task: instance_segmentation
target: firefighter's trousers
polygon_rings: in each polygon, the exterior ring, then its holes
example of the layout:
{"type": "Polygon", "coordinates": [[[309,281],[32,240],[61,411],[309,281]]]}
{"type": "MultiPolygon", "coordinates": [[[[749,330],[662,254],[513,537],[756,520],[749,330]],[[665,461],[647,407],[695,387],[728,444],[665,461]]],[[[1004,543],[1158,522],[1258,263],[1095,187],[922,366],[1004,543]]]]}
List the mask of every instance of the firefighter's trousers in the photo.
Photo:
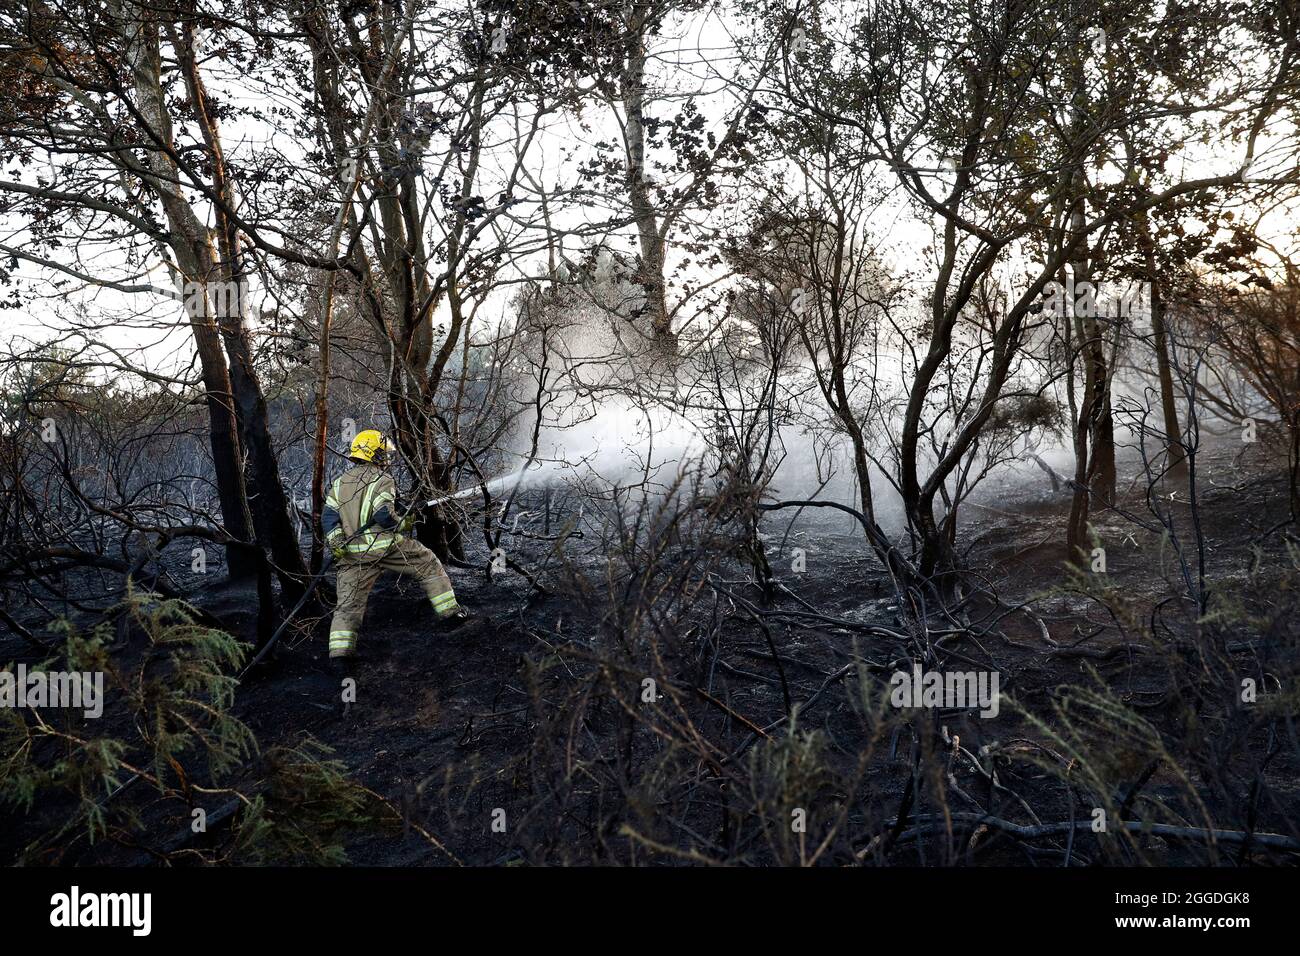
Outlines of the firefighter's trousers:
{"type": "Polygon", "coordinates": [[[347,657],[354,654],[370,592],[380,575],[387,570],[414,576],[424,589],[438,617],[443,618],[454,613],[459,607],[450,580],[442,564],[430,550],[415,540],[403,536],[379,555],[348,555],[339,560],[337,575],[338,603],[332,619],[329,638],[329,658],[347,657]]]}

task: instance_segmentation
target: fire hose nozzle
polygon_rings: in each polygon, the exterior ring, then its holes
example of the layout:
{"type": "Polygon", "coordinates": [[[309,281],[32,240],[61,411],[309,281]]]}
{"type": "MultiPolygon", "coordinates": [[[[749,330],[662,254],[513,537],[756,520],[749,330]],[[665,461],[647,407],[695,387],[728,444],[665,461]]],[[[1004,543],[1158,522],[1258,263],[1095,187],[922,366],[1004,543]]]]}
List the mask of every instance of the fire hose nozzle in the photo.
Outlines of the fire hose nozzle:
{"type": "Polygon", "coordinates": [[[442,496],[429,500],[424,503],[424,507],[432,507],[448,501],[466,497],[477,493],[480,489],[476,486],[454,493],[442,496]]]}

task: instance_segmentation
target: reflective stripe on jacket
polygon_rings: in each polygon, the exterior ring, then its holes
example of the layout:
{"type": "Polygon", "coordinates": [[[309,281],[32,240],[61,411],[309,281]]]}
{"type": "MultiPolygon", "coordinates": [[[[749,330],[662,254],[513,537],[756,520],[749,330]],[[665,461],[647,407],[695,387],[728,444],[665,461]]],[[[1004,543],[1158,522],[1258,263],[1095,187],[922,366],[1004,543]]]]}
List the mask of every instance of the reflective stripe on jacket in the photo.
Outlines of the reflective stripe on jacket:
{"type": "Polygon", "coordinates": [[[332,483],[326,498],[322,521],[327,543],[332,549],[341,547],[349,554],[380,554],[390,547],[401,537],[394,531],[397,521],[393,513],[396,509],[396,487],[392,477],[375,465],[368,463],[356,463],[332,483]]]}

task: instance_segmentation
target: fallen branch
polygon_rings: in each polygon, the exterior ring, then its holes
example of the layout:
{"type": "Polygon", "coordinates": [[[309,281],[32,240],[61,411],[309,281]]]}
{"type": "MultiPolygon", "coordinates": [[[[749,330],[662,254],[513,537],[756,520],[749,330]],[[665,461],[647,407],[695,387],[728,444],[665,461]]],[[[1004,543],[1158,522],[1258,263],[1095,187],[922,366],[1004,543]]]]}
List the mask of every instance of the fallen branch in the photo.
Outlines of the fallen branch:
{"type": "MultiPolygon", "coordinates": [[[[1029,840],[1069,833],[1091,831],[1092,820],[1083,820],[1035,825],[1021,825],[1004,819],[973,812],[952,812],[946,816],[932,815],[917,817],[914,826],[900,835],[898,839],[905,839],[947,829],[950,823],[969,823],[975,826],[987,826],[1010,834],[1020,839],[1029,840]]],[[[1248,841],[1269,848],[1300,852],[1300,840],[1283,834],[1239,831],[1129,821],[1118,824],[1128,832],[1184,840],[1195,840],[1210,843],[1224,843],[1239,844],[1248,841]]],[[[865,859],[879,845],[883,835],[878,833],[855,855],[858,860],[865,859]]]]}

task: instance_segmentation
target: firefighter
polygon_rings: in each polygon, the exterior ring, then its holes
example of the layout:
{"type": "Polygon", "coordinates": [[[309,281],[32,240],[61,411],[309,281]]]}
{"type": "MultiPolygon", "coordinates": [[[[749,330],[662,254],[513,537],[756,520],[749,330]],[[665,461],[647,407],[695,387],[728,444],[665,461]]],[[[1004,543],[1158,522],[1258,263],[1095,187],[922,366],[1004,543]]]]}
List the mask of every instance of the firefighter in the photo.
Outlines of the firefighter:
{"type": "Polygon", "coordinates": [[[458,603],[448,575],[437,557],[427,548],[407,535],[414,521],[410,515],[398,521],[395,482],[386,470],[391,449],[381,432],[371,429],[358,433],[350,445],[350,459],[355,463],[332,483],[326,499],[322,522],[326,540],[337,567],[337,604],[329,633],[329,656],[330,660],[353,657],[370,592],[382,571],[393,571],[414,576],[425,590],[443,630],[452,630],[470,620],[470,616],[458,603]]]}

